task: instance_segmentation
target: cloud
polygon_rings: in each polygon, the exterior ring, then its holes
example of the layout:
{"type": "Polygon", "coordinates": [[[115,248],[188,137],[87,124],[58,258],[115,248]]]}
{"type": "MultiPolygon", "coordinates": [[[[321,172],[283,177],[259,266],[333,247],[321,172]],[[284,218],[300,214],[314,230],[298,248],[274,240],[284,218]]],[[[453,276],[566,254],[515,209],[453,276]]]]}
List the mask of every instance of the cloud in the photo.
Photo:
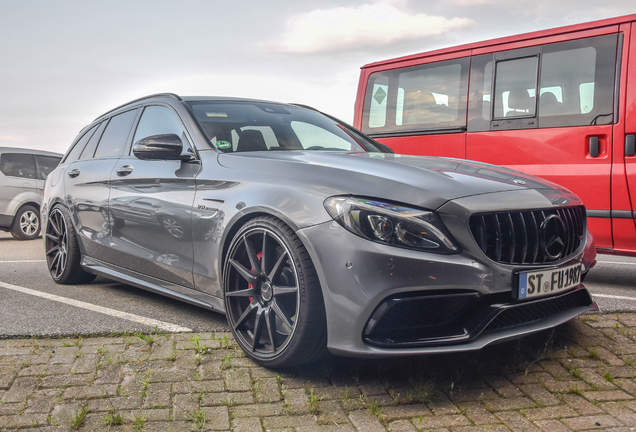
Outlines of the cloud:
{"type": "Polygon", "coordinates": [[[349,50],[388,45],[394,42],[417,39],[433,36],[472,25],[473,21],[466,18],[456,18],[448,19],[444,17],[410,13],[402,8],[403,3],[389,0],[380,0],[370,4],[365,4],[355,7],[339,7],[328,9],[318,9],[295,15],[288,21],[286,32],[281,36],[263,43],[266,51],[298,54],[302,54],[349,50]]]}
{"type": "Polygon", "coordinates": [[[505,4],[505,1],[501,0],[447,0],[447,4],[450,4],[456,7],[465,7],[467,8],[472,7],[476,7],[493,6],[505,4]]]}

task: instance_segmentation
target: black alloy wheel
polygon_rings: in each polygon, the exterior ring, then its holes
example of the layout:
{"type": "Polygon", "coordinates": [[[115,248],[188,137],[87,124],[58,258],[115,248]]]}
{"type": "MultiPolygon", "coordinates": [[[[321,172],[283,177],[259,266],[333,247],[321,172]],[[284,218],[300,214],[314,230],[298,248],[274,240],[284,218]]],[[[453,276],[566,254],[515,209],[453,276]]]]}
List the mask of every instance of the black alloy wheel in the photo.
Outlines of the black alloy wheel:
{"type": "Polygon", "coordinates": [[[225,304],[229,324],[238,343],[248,356],[257,362],[270,367],[290,366],[314,360],[322,355],[326,348],[326,326],[323,300],[313,264],[300,240],[287,225],[272,217],[260,217],[251,221],[235,235],[230,246],[225,265],[224,279],[225,304]]]}
{"type": "Polygon", "coordinates": [[[45,248],[47,265],[50,274],[54,281],[61,284],[74,284],[87,283],[93,280],[96,276],[83,270],[80,264],[81,256],[75,232],[71,224],[68,210],[61,206],[56,206],[50,213],[46,228],[45,239],[45,248]]]}

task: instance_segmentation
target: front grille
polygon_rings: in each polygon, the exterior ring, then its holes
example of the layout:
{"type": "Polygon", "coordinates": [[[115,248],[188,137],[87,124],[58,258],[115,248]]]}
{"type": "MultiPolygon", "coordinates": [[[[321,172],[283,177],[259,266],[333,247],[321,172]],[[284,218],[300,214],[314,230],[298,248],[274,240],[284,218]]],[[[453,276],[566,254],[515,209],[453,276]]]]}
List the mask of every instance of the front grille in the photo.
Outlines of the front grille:
{"type": "Polygon", "coordinates": [[[537,264],[549,262],[564,258],[575,252],[583,240],[586,226],[585,211],[583,206],[563,208],[476,214],[470,218],[470,228],[476,242],[487,257],[494,261],[505,264],[537,264]],[[563,230],[556,240],[553,231],[556,226],[563,230]]]}
{"type": "Polygon", "coordinates": [[[530,324],[555,315],[578,307],[592,305],[592,300],[587,291],[581,289],[562,296],[557,297],[520,305],[506,309],[497,316],[485,329],[486,332],[522,325],[530,324]]]}

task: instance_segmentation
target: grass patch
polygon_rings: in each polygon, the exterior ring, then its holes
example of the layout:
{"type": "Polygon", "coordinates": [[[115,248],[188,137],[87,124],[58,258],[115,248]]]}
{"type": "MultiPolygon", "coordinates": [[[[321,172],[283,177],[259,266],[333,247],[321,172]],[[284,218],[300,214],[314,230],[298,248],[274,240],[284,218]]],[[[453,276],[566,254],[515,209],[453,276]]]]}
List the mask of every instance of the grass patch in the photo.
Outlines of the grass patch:
{"type": "Polygon", "coordinates": [[[310,388],[308,394],[308,401],[306,402],[308,411],[310,414],[315,415],[319,413],[320,412],[319,407],[319,403],[322,398],[318,396],[315,392],[314,388],[310,388]]]}
{"type": "Polygon", "coordinates": [[[600,355],[598,351],[595,347],[592,347],[588,348],[588,352],[589,352],[591,357],[599,362],[601,359],[600,355]]]}
{"type": "Polygon", "coordinates": [[[200,430],[201,429],[205,426],[206,418],[205,414],[203,410],[198,410],[191,415],[191,421],[195,424],[195,428],[200,430]]]}
{"type": "Polygon", "coordinates": [[[82,407],[73,418],[70,419],[70,424],[71,430],[75,431],[79,430],[79,429],[85,420],[87,415],[89,411],[87,407],[82,407]]]}
{"type": "Polygon", "coordinates": [[[103,418],[104,424],[109,427],[111,426],[118,425],[122,425],[124,422],[124,418],[122,414],[118,412],[110,412],[103,416],[103,418]]]}
{"type": "Polygon", "coordinates": [[[140,411],[141,412],[137,415],[138,414],[133,414],[133,425],[135,429],[137,432],[141,432],[143,429],[147,421],[147,417],[140,411]]]}

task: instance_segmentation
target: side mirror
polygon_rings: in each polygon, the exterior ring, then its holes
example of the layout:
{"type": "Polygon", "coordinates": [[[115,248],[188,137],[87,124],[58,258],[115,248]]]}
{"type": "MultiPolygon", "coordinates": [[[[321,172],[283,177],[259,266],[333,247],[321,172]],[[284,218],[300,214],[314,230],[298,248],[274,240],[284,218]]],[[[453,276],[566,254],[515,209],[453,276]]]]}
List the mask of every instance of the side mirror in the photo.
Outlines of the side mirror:
{"type": "Polygon", "coordinates": [[[147,160],[180,160],[180,156],[182,152],[183,146],[181,138],[175,134],[163,134],[145,137],[133,145],[133,153],[138,159],[147,160]]]}

